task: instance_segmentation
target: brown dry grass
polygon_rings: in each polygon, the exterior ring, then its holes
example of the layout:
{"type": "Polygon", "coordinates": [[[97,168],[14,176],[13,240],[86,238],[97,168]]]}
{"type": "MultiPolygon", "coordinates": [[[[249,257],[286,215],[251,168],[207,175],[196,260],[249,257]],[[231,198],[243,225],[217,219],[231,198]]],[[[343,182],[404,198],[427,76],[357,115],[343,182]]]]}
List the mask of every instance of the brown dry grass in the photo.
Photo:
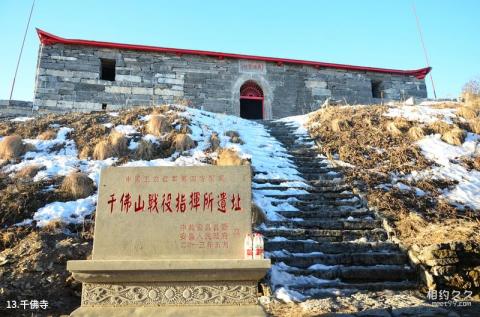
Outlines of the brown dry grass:
{"type": "Polygon", "coordinates": [[[160,136],[164,134],[169,132],[171,130],[171,126],[166,117],[162,115],[152,115],[150,118],[146,128],[147,133],[157,136],[160,136]]]}
{"type": "Polygon", "coordinates": [[[150,160],[154,158],[155,154],[155,147],[153,143],[148,141],[142,140],[141,140],[135,152],[135,157],[140,160],[150,160]]]}
{"type": "MultiPolygon", "coordinates": [[[[444,230],[450,225],[450,230],[458,232],[458,235],[449,234],[439,235],[439,240],[459,239],[464,241],[473,237],[472,225],[475,221],[471,219],[467,211],[461,212],[440,198],[441,190],[456,184],[452,182],[445,182],[426,178],[420,181],[412,181],[406,185],[424,190],[427,194],[423,196],[416,195],[414,190],[408,191],[401,191],[397,189],[381,190],[375,186],[391,182],[391,175],[405,175],[415,171],[421,171],[431,167],[433,163],[425,159],[415,141],[427,134],[439,132],[444,134],[454,130],[450,135],[460,138],[463,134],[457,126],[438,121],[429,125],[397,119],[393,120],[383,115],[388,108],[382,106],[327,107],[312,114],[309,119],[309,131],[312,137],[320,141],[322,154],[328,157],[338,154],[341,160],[353,165],[353,168],[341,167],[349,183],[356,182],[366,194],[370,206],[375,207],[396,229],[400,238],[413,239],[407,243],[413,243],[415,235],[426,224],[430,225],[422,235],[422,240],[428,236],[428,231],[434,229],[433,224],[444,230]],[[345,129],[337,129],[330,124],[334,121],[349,120],[349,126],[345,129]],[[413,226],[409,215],[418,215],[422,221],[413,226]],[[461,229],[466,223],[465,230],[461,229]]],[[[480,240],[478,234],[476,239],[480,240]]]]}
{"type": "Polygon", "coordinates": [[[475,109],[477,112],[480,111],[480,94],[478,93],[471,92],[467,92],[463,94],[463,96],[465,100],[465,105],[470,108],[473,109],[475,109]]]}
{"type": "Polygon", "coordinates": [[[107,140],[103,140],[96,144],[96,145],[93,152],[93,159],[96,160],[104,160],[114,155],[114,152],[110,144],[107,140]]]}
{"type": "Polygon", "coordinates": [[[468,120],[476,118],[478,114],[478,111],[475,109],[471,107],[465,106],[463,106],[458,108],[457,113],[460,116],[468,120]]]}
{"type": "Polygon", "coordinates": [[[415,141],[422,139],[425,135],[424,129],[422,127],[418,126],[413,126],[415,127],[411,127],[408,131],[408,134],[411,139],[415,141]]]}
{"type": "Polygon", "coordinates": [[[51,130],[48,130],[41,133],[37,136],[37,139],[44,140],[52,140],[56,138],[57,134],[55,131],[51,130]]]}
{"type": "Polygon", "coordinates": [[[44,168],[44,166],[37,164],[31,164],[33,165],[28,165],[19,170],[16,174],[15,173],[16,178],[25,179],[30,179],[34,178],[37,173],[44,168]]]}
{"type": "Polygon", "coordinates": [[[437,134],[443,134],[452,129],[452,126],[449,124],[443,121],[435,121],[427,126],[430,131],[437,134]]]}
{"type": "Polygon", "coordinates": [[[11,135],[3,138],[0,142],[0,159],[7,159],[5,160],[17,159],[26,152],[26,147],[24,143],[23,145],[22,139],[19,135],[11,135]]]}
{"type": "Polygon", "coordinates": [[[82,159],[87,159],[89,158],[91,154],[91,150],[89,146],[84,146],[80,152],[79,154],[79,158],[82,159]]]}
{"type": "Polygon", "coordinates": [[[119,132],[114,130],[110,134],[108,138],[108,141],[112,150],[114,155],[118,157],[122,157],[128,153],[128,140],[125,136],[125,135],[119,132]]]}
{"type": "Polygon", "coordinates": [[[210,142],[210,146],[212,150],[212,151],[216,151],[220,146],[220,140],[217,133],[213,132],[215,133],[212,133],[209,140],[210,142]]]}
{"type": "Polygon", "coordinates": [[[186,134],[180,133],[175,136],[174,140],[174,144],[176,151],[181,152],[182,152],[186,151],[195,147],[195,143],[188,134],[186,134]]]}
{"type": "Polygon", "coordinates": [[[472,132],[478,134],[480,134],[480,118],[473,118],[475,119],[468,120],[468,129],[472,132]]]}
{"type": "Polygon", "coordinates": [[[464,130],[457,127],[455,127],[442,135],[442,140],[452,145],[462,145],[465,139],[467,134],[464,130]]]}
{"type": "Polygon", "coordinates": [[[55,219],[57,220],[52,220],[48,222],[45,226],[42,227],[43,231],[51,233],[58,233],[62,232],[63,228],[65,227],[65,223],[64,223],[59,219],[55,219]]]}
{"type": "Polygon", "coordinates": [[[79,172],[73,172],[65,177],[61,185],[60,190],[66,193],[75,199],[87,197],[91,195],[95,192],[95,186],[92,180],[86,174],[79,172]]]}
{"type": "Polygon", "coordinates": [[[232,166],[249,165],[248,160],[242,159],[235,150],[229,149],[220,149],[219,152],[218,157],[216,161],[216,165],[221,166],[232,166]]]}
{"type": "Polygon", "coordinates": [[[342,118],[343,119],[333,119],[331,123],[332,131],[337,132],[339,132],[347,130],[350,126],[350,122],[346,119],[342,118]]]}

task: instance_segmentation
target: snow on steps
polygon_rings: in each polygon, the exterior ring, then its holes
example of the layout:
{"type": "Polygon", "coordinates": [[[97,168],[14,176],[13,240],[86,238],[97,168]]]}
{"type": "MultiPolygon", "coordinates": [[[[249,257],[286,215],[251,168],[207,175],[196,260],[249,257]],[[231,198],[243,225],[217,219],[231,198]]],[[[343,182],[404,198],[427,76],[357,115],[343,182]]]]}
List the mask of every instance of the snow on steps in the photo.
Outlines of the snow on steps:
{"type": "Polygon", "coordinates": [[[283,179],[269,179],[260,172],[255,172],[253,188],[255,194],[269,200],[269,206],[275,210],[276,218],[270,218],[256,229],[265,234],[265,245],[266,255],[272,259],[273,267],[269,274],[270,282],[277,297],[281,299],[302,301],[308,298],[316,298],[341,294],[347,294],[362,290],[376,291],[386,289],[402,290],[416,288],[415,273],[408,264],[407,257],[396,245],[388,241],[382,223],[352,191],[350,186],[344,182],[342,175],[328,161],[321,157],[313,146],[314,143],[299,126],[280,121],[263,122],[269,132],[288,152],[282,154],[290,163],[288,177],[283,179]]]}

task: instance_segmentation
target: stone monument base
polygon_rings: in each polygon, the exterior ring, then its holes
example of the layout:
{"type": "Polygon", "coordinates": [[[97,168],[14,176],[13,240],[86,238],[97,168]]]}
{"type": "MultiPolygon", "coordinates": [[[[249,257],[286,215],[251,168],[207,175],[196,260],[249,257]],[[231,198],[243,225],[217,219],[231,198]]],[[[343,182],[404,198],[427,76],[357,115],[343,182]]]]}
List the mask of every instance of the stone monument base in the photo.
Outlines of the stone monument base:
{"type": "Polygon", "coordinates": [[[264,310],[258,305],[224,305],[222,306],[173,306],[151,307],[81,307],[71,313],[71,317],[98,317],[103,316],[114,317],[173,317],[224,317],[229,316],[234,317],[262,317],[266,316],[264,310]]]}
{"type": "Polygon", "coordinates": [[[258,291],[258,281],[263,277],[270,266],[270,260],[246,260],[211,259],[207,260],[101,260],[69,261],[67,265],[75,279],[82,282],[82,293],[81,306],[70,315],[74,317],[99,316],[156,316],[160,317],[175,316],[265,316],[265,312],[258,303],[257,295],[258,291]]]}

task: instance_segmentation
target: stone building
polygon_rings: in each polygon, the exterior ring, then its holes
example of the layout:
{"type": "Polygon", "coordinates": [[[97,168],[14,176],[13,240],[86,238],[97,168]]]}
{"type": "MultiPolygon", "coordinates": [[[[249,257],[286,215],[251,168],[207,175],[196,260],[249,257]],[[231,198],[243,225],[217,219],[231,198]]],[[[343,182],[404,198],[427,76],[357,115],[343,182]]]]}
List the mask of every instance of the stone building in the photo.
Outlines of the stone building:
{"type": "Polygon", "coordinates": [[[427,93],[424,78],[431,69],[402,70],[367,67],[300,60],[148,46],[62,38],[37,29],[41,44],[39,51],[35,90],[34,106],[41,111],[77,111],[110,110],[134,106],[179,102],[186,102],[194,106],[202,106],[204,110],[233,114],[252,119],[270,119],[305,113],[315,109],[329,97],[344,100],[351,104],[379,102],[381,100],[397,100],[410,97],[427,98],[427,93]]]}

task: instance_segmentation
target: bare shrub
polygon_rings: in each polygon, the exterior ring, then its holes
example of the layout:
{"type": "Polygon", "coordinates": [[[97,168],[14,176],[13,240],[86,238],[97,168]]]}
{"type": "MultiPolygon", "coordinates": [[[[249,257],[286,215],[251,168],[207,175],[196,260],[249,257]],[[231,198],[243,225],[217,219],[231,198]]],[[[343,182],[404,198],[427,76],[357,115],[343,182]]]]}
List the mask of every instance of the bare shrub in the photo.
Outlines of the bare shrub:
{"type": "Polygon", "coordinates": [[[37,136],[37,139],[44,140],[52,140],[56,138],[57,134],[55,131],[51,130],[48,130],[41,133],[37,136]]]}
{"type": "Polygon", "coordinates": [[[183,152],[193,148],[195,145],[194,141],[193,141],[189,135],[185,134],[178,134],[175,136],[174,143],[173,141],[176,151],[181,152],[183,152]]]}
{"type": "Polygon", "coordinates": [[[95,190],[95,186],[92,180],[86,174],[79,172],[72,172],[64,178],[60,188],[62,191],[68,194],[72,197],[77,199],[80,198],[84,198],[89,196],[93,194],[95,190]]]}
{"type": "Polygon", "coordinates": [[[480,77],[478,77],[471,80],[465,84],[462,90],[462,95],[465,101],[465,105],[473,109],[477,110],[477,112],[480,111],[480,77]]]}
{"type": "Polygon", "coordinates": [[[107,140],[103,140],[96,144],[96,145],[93,152],[93,159],[98,160],[104,160],[114,155],[114,152],[110,144],[107,140]]]}
{"type": "Polygon", "coordinates": [[[3,138],[0,142],[0,159],[7,159],[5,160],[13,159],[17,159],[26,152],[26,147],[22,140],[21,136],[15,135],[11,135],[3,138]]]}
{"type": "Polygon", "coordinates": [[[442,135],[442,140],[452,145],[462,145],[465,139],[466,135],[466,134],[465,130],[455,127],[442,135]]]}
{"type": "Polygon", "coordinates": [[[171,130],[171,126],[166,117],[162,115],[152,115],[150,118],[146,128],[147,133],[157,136],[159,136],[170,131],[171,130]]]}

